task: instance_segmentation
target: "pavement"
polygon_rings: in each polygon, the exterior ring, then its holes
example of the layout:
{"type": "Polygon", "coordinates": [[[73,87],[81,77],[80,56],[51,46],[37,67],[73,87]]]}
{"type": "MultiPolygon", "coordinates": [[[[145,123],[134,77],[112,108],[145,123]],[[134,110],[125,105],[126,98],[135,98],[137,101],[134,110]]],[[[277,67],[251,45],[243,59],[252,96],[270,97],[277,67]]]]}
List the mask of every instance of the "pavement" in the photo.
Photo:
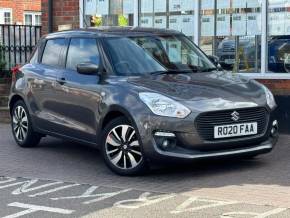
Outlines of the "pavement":
{"type": "Polygon", "coordinates": [[[156,169],[143,176],[135,177],[123,177],[113,174],[104,164],[99,151],[94,148],[58,139],[47,137],[42,140],[39,147],[26,149],[18,147],[15,143],[10,132],[10,125],[0,124],[0,217],[10,218],[23,217],[137,217],[233,217],[255,217],[259,218],[270,217],[290,217],[290,135],[281,135],[276,149],[271,153],[252,160],[228,160],[195,162],[191,164],[156,169]]]}

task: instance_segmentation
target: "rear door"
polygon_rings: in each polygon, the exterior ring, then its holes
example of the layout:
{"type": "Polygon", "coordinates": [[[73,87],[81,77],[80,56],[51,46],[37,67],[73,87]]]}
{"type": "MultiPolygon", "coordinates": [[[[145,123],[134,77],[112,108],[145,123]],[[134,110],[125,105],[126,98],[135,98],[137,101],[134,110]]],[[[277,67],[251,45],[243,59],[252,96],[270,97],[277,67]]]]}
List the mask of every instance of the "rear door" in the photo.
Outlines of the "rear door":
{"type": "Polygon", "coordinates": [[[58,106],[58,97],[56,91],[60,85],[58,82],[60,77],[62,76],[62,68],[61,55],[67,46],[67,39],[63,38],[52,38],[44,41],[43,46],[43,52],[37,65],[35,70],[35,74],[31,82],[32,86],[31,88],[34,100],[33,101],[33,105],[31,105],[35,112],[34,113],[36,125],[41,129],[47,131],[54,132],[58,127],[62,125],[62,117],[58,114],[56,109],[58,106]]]}
{"type": "Polygon", "coordinates": [[[96,38],[89,38],[75,37],[70,39],[69,46],[65,58],[66,56],[65,66],[62,75],[62,81],[61,88],[57,90],[58,102],[57,113],[63,117],[63,128],[62,132],[67,136],[90,142],[95,142],[98,125],[98,110],[101,99],[101,92],[102,86],[100,83],[100,79],[99,75],[82,75],[77,72],[77,65],[81,63],[87,63],[87,62],[99,65],[101,69],[101,62],[100,53],[98,47],[98,43],[96,38]]]}

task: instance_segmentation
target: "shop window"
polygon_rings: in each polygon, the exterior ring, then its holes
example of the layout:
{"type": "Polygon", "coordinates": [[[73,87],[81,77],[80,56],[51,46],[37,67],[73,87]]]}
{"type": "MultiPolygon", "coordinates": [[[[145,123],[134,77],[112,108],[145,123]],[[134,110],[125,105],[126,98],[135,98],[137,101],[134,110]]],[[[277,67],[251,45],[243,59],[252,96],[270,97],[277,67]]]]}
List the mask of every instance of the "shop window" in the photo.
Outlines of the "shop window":
{"type": "Polygon", "coordinates": [[[219,58],[221,66],[226,70],[236,72],[246,73],[251,72],[259,72],[261,63],[260,59],[261,47],[261,4],[259,0],[247,0],[243,1],[237,0],[216,0],[216,4],[214,0],[201,0],[201,9],[200,13],[201,27],[201,48],[208,54],[215,55],[219,58]]]}
{"type": "Polygon", "coordinates": [[[182,32],[193,40],[194,34],[194,8],[197,1],[195,0],[141,0],[141,7],[140,26],[144,27],[167,28],[175,30],[182,32]]]}
{"type": "Polygon", "coordinates": [[[84,0],[84,22],[85,26],[132,26],[133,24],[134,4],[134,0],[84,0]]]}
{"type": "Polygon", "coordinates": [[[274,73],[290,73],[290,0],[268,0],[268,14],[269,12],[268,19],[268,71],[274,73]]]}

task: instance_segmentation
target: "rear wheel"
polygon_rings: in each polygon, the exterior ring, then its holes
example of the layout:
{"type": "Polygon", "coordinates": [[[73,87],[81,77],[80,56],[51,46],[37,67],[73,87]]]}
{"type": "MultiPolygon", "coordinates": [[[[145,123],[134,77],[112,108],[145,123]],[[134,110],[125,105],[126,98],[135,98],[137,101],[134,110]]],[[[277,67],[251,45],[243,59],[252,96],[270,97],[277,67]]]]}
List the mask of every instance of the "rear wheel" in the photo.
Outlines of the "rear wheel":
{"type": "Polygon", "coordinates": [[[18,100],[14,105],[11,112],[11,122],[12,132],[15,140],[18,145],[22,147],[32,147],[37,146],[40,141],[41,137],[41,135],[37,133],[33,130],[32,124],[28,110],[25,104],[22,100],[18,100]]]}
{"type": "Polygon", "coordinates": [[[136,128],[128,122],[126,118],[122,117],[112,120],[105,128],[103,134],[103,141],[102,146],[103,156],[108,167],[113,171],[118,174],[123,175],[133,175],[142,173],[146,169],[146,165],[139,137],[136,128]]]}

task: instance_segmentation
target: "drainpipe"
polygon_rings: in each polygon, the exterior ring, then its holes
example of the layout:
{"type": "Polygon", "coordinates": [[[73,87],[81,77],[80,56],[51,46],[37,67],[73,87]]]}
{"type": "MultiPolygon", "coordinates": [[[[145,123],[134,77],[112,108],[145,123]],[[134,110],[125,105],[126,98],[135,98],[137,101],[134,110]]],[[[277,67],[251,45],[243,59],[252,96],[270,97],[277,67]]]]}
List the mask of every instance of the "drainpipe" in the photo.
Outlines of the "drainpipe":
{"type": "Polygon", "coordinates": [[[53,31],[53,0],[48,0],[48,33],[52,33],[53,31]]]}

